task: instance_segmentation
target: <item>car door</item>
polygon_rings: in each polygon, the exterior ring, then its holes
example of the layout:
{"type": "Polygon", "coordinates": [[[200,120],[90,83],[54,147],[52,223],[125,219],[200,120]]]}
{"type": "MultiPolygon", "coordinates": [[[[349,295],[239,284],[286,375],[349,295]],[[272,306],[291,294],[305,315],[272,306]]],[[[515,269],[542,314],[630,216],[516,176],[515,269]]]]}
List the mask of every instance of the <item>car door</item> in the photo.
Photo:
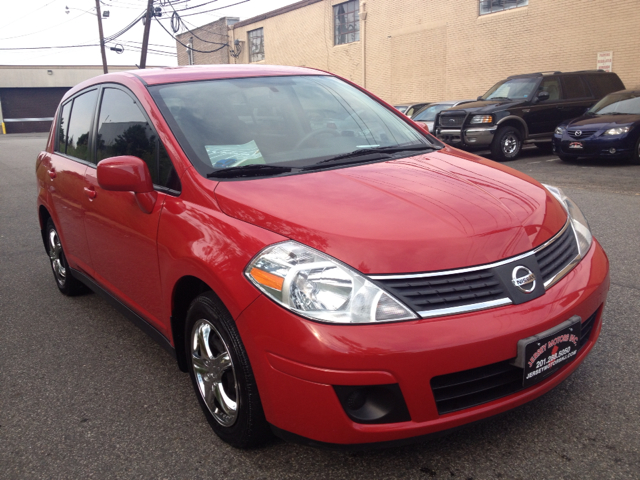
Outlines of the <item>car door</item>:
{"type": "Polygon", "coordinates": [[[581,75],[573,74],[575,75],[565,75],[561,76],[563,98],[562,102],[558,105],[560,120],[559,122],[569,120],[583,115],[589,107],[593,105],[595,101],[586,83],[581,75]]]}
{"type": "Polygon", "coordinates": [[[138,205],[133,192],[106,191],[98,183],[96,165],[86,168],[86,183],[93,196],[85,216],[85,226],[96,280],[149,321],[164,334],[169,334],[161,322],[161,289],[157,249],[157,231],[165,196],[170,189],[161,187],[162,178],[170,177],[171,163],[163,148],[155,130],[133,94],[121,87],[113,85],[102,87],[100,105],[96,117],[96,164],[105,159],[122,155],[133,155],[145,161],[157,187],[157,200],[151,212],[146,214],[138,205]]]}
{"type": "Polygon", "coordinates": [[[85,173],[90,163],[90,135],[99,89],[94,88],[80,93],[63,104],[59,111],[54,152],[49,156],[47,169],[50,182],[48,186],[53,210],[52,214],[60,236],[67,259],[71,267],[92,274],[91,258],[84,225],[85,209],[89,202],[85,189],[85,173]]]}
{"type": "Polygon", "coordinates": [[[561,89],[560,82],[557,76],[549,76],[542,79],[534,95],[532,102],[523,109],[523,116],[529,128],[529,134],[535,138],[535,136],[548,136],[552,133],[559,122],[559,117],[558,104],[561,100],[561,89]],[[549,98],[542,101],[537,101],[537,95],[541,92],[549,92],[549,98]]]}

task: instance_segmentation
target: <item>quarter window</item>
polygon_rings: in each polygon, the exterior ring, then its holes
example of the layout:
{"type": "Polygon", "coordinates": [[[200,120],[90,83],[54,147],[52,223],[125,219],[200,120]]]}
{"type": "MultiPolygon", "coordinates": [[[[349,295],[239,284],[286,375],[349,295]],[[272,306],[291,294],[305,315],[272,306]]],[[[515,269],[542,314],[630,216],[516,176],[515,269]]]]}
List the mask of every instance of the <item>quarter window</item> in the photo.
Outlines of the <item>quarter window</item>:
{"type": "Polygon", "coordinates": [[[68,126],[72,102],[72,101],[66,103],[62,108],[58,125],[58,139],[56,147],[56,151],[63,153],[66,153],[67,137],[68,126]]]}
{"type": "MultiPolygon", "coordinates": [[[[94,114],[97,95],[97,90],[93,90],[73,98],[68,128],[66,138],[66,148],[65,153],[81,160],[89,160],[89,138],[92,120],[94,114]]],[[[63,107],[63,117],[65,112],[63,107]]]]}
{"type": "Polygon", "coordinates": [[[248,39],[250,51],[250,62],[256,62],[264,60],[264,39],[263,28],[259,28],[248,32],[248,39]]]}
{"type": "Polygon", "coordinates": [[[479,0],[479,14],[484,15],[506,10],[520,7],[527,6],[530,0],[479,0]]]}
{"type": "Polygon", "coordinates": [[[129,95],[121,90],[112,88],[106,88],[103,93],[99,118],[97,137],[97,161],[116,156],[129,155],[142,159],[148,166],[154,184],[166,187],[175,190],[180,190],[174,168],[154,129],[149,123],[136,103],[129,95]]]}
{"type": "Polygon", "coordinates": [[[359,4],[358,0],[353,0],[333,6],[334,20],[334,44],[337,45],[359,41],[359,4]]]}

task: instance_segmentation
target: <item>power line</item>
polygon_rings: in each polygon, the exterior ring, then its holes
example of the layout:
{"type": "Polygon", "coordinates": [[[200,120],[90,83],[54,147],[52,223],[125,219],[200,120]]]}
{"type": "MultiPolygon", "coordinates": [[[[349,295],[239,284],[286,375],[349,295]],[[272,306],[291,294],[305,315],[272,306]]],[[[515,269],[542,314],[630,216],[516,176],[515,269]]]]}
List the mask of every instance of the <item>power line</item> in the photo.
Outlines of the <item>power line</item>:
{"type": "MultiPolygon", "coordinates": [[[[205,40],[200,37],[187,27],[186,23],[175,9],[171,3],[169,3],[173,10],[175,15],[177,15],[178,19],[189,33],[190,33],[198,39],[202,41],[203,42],[211,44],[224,45],[222,42],[214,42],[205,40]]],[[[210,32],[208,33],[213,33],[217,35],[224,36],[228,39],[228,35],[225,35],[219,34],[215,32],[210,32]]],[[[218,0],[214,0],[212,1],[216,1],[218,0]]],[[[213,2],[208,2],[211,3],[213,2]]]]}
{"type": "Polygon", "coordinates": [[[77,48],[92,47],[99,46],[99,44],[88,44],[86,45],[78,45],[56,46],[30,47],[0,48],[0,50],[4,51],[31,50],[56,49],[77,48]]]}
{"type": "MultiPolygon", "coordinates": [[[[230,45],[226,44],[225,44],[216,49],[209,51],[204,51],[195,49],[185,44],[179,40],[172,34],[166,28],[158,19],[157,17],[154,17],[159,24],[175,41],[179,43],[183,46],[190,49],[191,50],[200,53],[213,53],[218,51],[226,47],[230,45]]],[[[244,0],[247,1],[249,0],[244,0]]]]}
{"type": "Polygon", "coordinates": [[[81,13],[81,14],[66,21],[49,27],[39,31],[25,34],[12,37],[2,38],[0,38],[0,40],[7,40],[29,36],[41,33],[60,26],[67,23],[77,19],[81,16],[82,16],[89,12],[86,12],[81,13]]]}
{"type": "Polygon", "coordinates": [[[0,26],[0,29],[12,24],[16,23],[17,21],[22,19],[28,16],[33,14],[38,11],[54,3],[59,0],[52,0],[52,1],[20,17],[14,19],[10,22],[4,25],[0,26]]]}
{"type": "Polygon", "coordinates": [[[245,3],[251,0],[242,0],[242,1],[221,7],[205,11],[199,12],[190,13],[180,16],[183,17],[197,15],[207,13],[227,8],[244,3],[245,3]]]}

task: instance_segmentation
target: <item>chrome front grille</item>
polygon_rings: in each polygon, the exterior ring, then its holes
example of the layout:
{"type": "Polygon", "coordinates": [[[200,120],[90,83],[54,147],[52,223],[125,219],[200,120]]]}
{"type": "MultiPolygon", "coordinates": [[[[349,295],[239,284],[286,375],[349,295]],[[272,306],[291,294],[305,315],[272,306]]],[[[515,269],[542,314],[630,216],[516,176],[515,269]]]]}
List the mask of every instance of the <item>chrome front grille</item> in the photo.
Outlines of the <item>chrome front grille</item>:
{"type": "Polygon", "coordinates": [[[469,312],[529,301],[543,294],[544,290],[539,290],[537,295],[524,295],[515,290],[511,276],[515,266],[527,265],[542,280],[540,284],[545,290],[553,285],[577,264],[579,251],[572,226],[568,221],[556,235],[539,247],[521,255],[490,264],[454,270],[435,272],[389,275],[369,275],[370,279],[381,286],[416,312],[423,318],[442,316],[469,312]]]}

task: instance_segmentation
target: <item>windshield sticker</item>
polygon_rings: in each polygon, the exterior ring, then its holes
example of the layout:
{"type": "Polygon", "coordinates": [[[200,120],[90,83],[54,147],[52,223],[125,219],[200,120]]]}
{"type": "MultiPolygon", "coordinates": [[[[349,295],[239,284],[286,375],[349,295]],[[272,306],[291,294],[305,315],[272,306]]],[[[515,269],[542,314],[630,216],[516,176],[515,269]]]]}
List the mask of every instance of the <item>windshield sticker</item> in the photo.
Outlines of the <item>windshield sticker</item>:
{"type": "Polygon", "coordinates": [[[256,143],[253,140],[245,144],[237,145],[204,145],[212,165],[215,168],[227,168],[231,167],[255,164],[265,164],[263,157],[256,143]]]}

